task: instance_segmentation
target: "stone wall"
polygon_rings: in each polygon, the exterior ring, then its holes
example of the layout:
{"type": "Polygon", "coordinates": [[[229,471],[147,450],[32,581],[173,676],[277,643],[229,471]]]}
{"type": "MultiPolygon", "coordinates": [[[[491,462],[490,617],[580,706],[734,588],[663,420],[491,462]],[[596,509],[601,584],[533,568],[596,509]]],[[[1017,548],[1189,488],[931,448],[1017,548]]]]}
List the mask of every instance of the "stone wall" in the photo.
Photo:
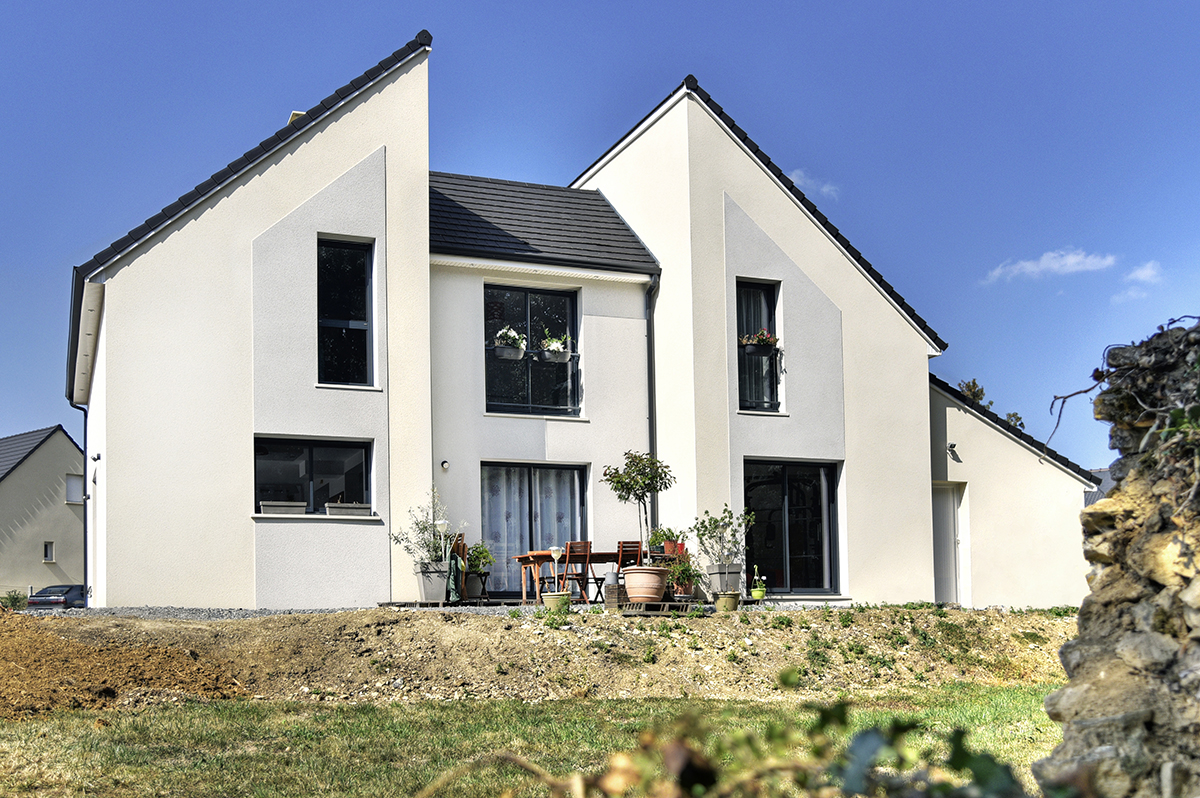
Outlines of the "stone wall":
{"type": "Polygon", "coordinates": [[[1066,783],[1103,798],[1189,798],[1200,795],[1200,577],[1200,524],[1197,517],[1197,477],[1200,467],[1200,325],[1189,328],[1168,327],[1141,344],[1108,349],[1105,368],[1094,375],[1104,388],[1095,401],[1095,417],[1111,423],[1110,446],[1121,454],[1110,469],[1117,484],[1109,496],[1086,508],[1081,515],[1084,554],[1093,567],[1088,577],[1090,591],[1079,612],[1079,636],[1062,647],[1059,654],[1070,683],[1046,698],[1046,714],[1063,725],[1064,741],[1048,758],[1033,764],[1034,775],[1045,790],[1066,783]]]}

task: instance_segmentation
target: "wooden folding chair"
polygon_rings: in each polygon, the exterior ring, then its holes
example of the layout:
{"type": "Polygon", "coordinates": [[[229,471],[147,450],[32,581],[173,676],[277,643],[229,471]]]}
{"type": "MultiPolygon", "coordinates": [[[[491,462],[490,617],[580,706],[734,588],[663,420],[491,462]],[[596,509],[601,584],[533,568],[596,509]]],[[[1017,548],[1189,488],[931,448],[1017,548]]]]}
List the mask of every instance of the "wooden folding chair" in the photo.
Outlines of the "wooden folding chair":
{"type": "Polygon", "coordinates": [[[642,561],[642,550],[640,541],[619,541],[617,545],[617,569],[618,573],[624,568],[628,566],[640,566],[642,561]]]}
{"type": "Polygon", "coordinates": [[[580,594],[585,604],[591,604],[587,592],[587,582],[592,578],[590,558],[592,545],[590,541],[570,541],[566,543],[564,564],[559,584],[559,590],[567,590],[567,583],[572,580],[578,584],[580,594]]]}

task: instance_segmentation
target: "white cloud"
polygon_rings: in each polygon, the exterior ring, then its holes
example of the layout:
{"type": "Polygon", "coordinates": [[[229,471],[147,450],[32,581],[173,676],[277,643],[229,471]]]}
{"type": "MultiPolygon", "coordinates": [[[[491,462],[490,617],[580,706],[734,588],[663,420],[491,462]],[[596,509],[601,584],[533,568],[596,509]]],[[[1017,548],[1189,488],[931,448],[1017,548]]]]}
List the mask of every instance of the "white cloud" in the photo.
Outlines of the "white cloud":
{"type": "Polygon", "coordinates": [[[1145,298],[1148,294],[1142,289],[1136,286],[1131,286],[1120,293],[1112,296],[1110,301],[1114,305],[1129,301],[1145,298]]]}
{"type": "Polygon", "coordinates": [[[801,190],[807,194],[818,192],[824,196],[837,200],[840,192],[840,188],[831,183],[817,179],[808,175],[803,169],[795,169],[788,175],[801,190]]]}
{"type": "Polygon", "coordinates": [[[1156,261],[1149,261],[1125,276],[1124,280],[1128,282],[1136,282],[1148,284],[1158,283],[1161,279],[1161,265],[1156,261]]]}
{"type": "Polygon", "coordinates": [[[1110,254],[1090,254],[1078,249],[1072,250],[1063,249],[1044,253],[1038,260],[1008,261],[989,272],[983,283],[988,284],[993,283],[1002,278],[1007,281],[1019,276],[1038,278],[1046,274],[1059,275],[1107,269],[1116,262],[1116,257],[1110,254]]]}

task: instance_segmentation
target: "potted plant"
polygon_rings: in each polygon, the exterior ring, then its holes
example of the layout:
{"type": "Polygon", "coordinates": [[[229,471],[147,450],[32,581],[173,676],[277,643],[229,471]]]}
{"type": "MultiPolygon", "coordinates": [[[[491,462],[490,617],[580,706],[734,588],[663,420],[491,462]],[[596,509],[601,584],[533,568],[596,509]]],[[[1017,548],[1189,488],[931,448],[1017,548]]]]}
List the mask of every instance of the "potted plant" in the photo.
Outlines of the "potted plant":
{"type": "Polygon", "coordinates": [[[513,360],[520,360],[524,357],[527,340],[526,336],[517,332],[511,326],[507,325],[498,331],[493,341],[495,355],[500,359],[513,360]]]}
{"type": "Polygon", "coordinates": [[[766,582],[765,577],[759,575],[758,565],[754,565],[754,576],[750,592],[752,597],[756,600],[763,600],[766,596],[766,582]]]}
{"type": "Polygon", "coordinates": [[[676,599],[691,600],[694,590],[694,585],[704,577],[704,572],[700,571],[691,561],[690,556],[684,551],[669,565],[667,578],[672,587],[673,594],[676,599]]]}
{"type": "Polygon", "coordinates": [[[343,502],[344,494],[340,493],[337,497],[325,504],[325,510],[327,515],[332,516],[370,516],[372,513],[370,503],[348,502],[343,502]]]}
{"type": "Polygon", "coordinates": [[[466,592],[466,597],[470,599],[480,598],[484,591],[487,577],[491,574],[484,569],[488,566],[495,563],[495,559],[486,544],[481,541],[470,546],[467,553],[466,592]]]}
{"type": "MultiPolygon", "coordinates": [[[[710,577],[710,589],[716,598],[729,595],[740,596],[741,562],[745,544],[746,529],[754,522],[754,513],[745,510],[736,517],[726,503],[721,515],[713,516],[706,510],[703,516],[697,519],[693,527],[700,551],[710,563],[706,569],[710,577]]],[[[732,606],[738,605],[736,599],[732,606]]]]}
{"type": "Polygon", "coordinates": [[[303,501],[288,501],[264,500],[259,502],[261,514],[305,514],[307,509],[307,502],[303,501]]]}
{"type": "Polygon", "coordinates": [[[450,530],[446,508],[441,502],[435,486],[430,493],[430,502],[426,505],[409,509],[409,525],[388,533],[393,542],[401,545],[414,562],[414,573],[417,577],[421,601],[444,601],[447,596],[451,549],[457,533],[466,525],[464,521],[455,532],[450,530]]]}
{"type": "Polygon", "coordinates": [[[549,362],[564,363],[569,361],[571,354],[570,345],[571,339],[569,335],[565,333],[560,337],[551,336],[548,330],[544,328],[543,338],[541,342],[541,360],[549,362]]]}
{"type": "Polygon", "coordinates": [[[667,556],[677,556],[685,551],[683,540],[685,536],[685,531],[680,531],[667,527],[658,527],[653,530],[649,538],[649,543],[652,553],[656,546],[661,546],[663,554],[667,556]]]}
{"type": "Polygon", "coordinates": [[[778,349],[778,337],[764,328],[756,333],[742,336],[739,341],[747,355],[753,355],[764,356],[773,354],[778,349]]]}
{"type": "MultiPolygon", "coordinates": [[[[648,506],[652,496],[669,488],[676,482],[668,466],[650,454],[627,451],[624,456],[624,467],[606,466],[600,481],[610,487],[622,503],[636,502],[639,507],[639,545],[644,547],[646,532],[649,528],[648,506]]],[[[659,566],[635,566],[624,568],[626,592],[632,602],[656,602],[661,600],[666,585],[667,569],[659,566]]]]}

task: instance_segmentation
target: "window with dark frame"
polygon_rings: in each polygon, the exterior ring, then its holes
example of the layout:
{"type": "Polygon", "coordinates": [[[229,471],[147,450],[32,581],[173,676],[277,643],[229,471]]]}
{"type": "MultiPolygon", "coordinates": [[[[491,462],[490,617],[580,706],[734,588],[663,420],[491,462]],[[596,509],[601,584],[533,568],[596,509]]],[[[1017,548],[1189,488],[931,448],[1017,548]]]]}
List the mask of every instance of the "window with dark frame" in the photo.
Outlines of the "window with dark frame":
{"type": "Polygon", "coordinates": [[[255,438],[255,512],[263,513],[262,502],[305,502],[305,513],[324,513],[326,503],[370,503],[370,444],[357,442],[255,438]]]}
{"type": "Polygon", "coordinates": [[[751,574],[757,565],[759,574],[765,577],[768,591],[783,592],[837,592],[836,536],[835,531],[836,465],[830,464],[745,461],[744,466],[744,507],[754,513],[755,520],[746,533],[746,571],[751,574]]]}
{"type": "MultiPolygon", "coordinates": [[[[777,412],[780,407],[778,390],[779,382],[779,349],[774,346],[757,346],[738,343],[739,409],[777,412]]],[[[775,284],[737,281],[737,341],[764,331],[773,336],[776,334],[775,314],[776,300],[776,288],[775,284]]]]}
{"type": "Polygon", "coordinates": [[[496,560],[488,586],[489,594],[519,594],[521,569],[511,557],[532,550],[545,550],[552,546],[564,546],[567,541],[587,540],[586,517],[586,468],[582,466],[551,466],[503,463],[481,463],[481,522],[482,538],[496,560]]]}
{"type": "Polygon", "coordinates": [[[580,415],[580,383],[579,356],[576,345],[577,325],[575,292],[543,290],[489,285],[485,287],[484,311],[486,363],[485,367],[486,409],[491,412],[555,415],[580,415]],[[526,352],[494,347],[497,334],[506,327],[526,338],[526,352]],[[544,349],[542,341],[548,337],[559,339],[568,336],[562,354],[544,349]]]}
{"type": "Polygon", "coordinates": [[[318,382],[324,384],[371,385],[371,356],[370,311],[372,246],[368,244],[322,240],[318,242],[317,306],[318,314],[318,382]]]}

